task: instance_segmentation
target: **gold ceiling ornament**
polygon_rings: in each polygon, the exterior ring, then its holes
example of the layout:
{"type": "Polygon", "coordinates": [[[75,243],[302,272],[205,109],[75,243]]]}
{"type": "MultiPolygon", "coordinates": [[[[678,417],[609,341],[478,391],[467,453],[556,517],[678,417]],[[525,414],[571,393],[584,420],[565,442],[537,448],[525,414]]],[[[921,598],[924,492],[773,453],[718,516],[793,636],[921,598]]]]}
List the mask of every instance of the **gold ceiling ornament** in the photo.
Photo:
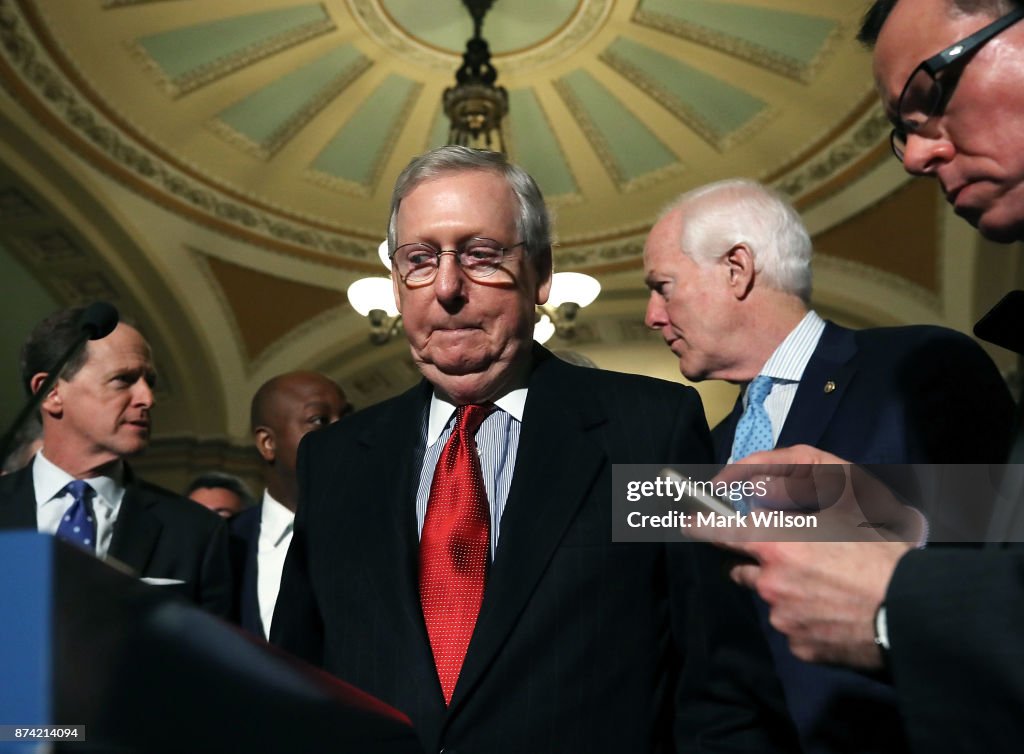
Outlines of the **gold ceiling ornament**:
{"type": "Polygon", "coordinates": [[[494,85],[499,74],[492,63],[488,44],[482,35],[483,20],[494,0],[462,0],[474,21],[474,35],[467,43],[462,64],[456,73],[456,85],[445,89],[443,96],[444,110],[450,121],[448,143],[469,147],[506,152],[502,126],[502,120],[508,113],[508,93],[504,87],[494,85]]]}

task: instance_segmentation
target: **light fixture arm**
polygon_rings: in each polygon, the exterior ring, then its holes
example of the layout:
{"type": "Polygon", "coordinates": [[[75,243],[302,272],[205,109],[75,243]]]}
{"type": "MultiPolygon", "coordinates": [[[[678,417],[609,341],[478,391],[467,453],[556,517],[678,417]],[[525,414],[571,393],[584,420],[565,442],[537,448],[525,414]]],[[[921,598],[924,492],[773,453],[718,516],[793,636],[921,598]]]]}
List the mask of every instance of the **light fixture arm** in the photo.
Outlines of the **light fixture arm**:
{"type": "Polygon", "coordinates": [[[396,335],[401,324],[402,318],[401,314],[390,316],[383,309],[372,309],[367,316],[371,326],[370,338],[371,342],[376,345],[381,345],[385,344],[395,335],[396,335]]]}

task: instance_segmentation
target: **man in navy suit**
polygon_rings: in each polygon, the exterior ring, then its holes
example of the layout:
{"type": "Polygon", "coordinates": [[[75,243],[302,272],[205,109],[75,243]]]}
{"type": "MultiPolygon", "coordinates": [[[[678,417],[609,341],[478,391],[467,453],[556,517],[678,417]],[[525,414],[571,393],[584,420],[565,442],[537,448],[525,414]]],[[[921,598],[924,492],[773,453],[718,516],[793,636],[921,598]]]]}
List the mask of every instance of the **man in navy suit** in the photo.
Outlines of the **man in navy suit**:
{"type": "Polygon", "coordinates": [[[499,154],[449,145],[414,159],[396,181],[388,236],[394,287],[411,353],[425,379],[413,389],[304,439],[299,454],[300,501],[271,640],[402,710],[410,717],[427,752],[551,752],[788,751],[792,733],[777,703],[778,688],[749,602],[723,578],[716,551],[703,546],[612,542],[612,464],[711,461],[710,438],[697,393],[673,383],[569,365],[532,341],[536,307],[548,298],[552,264],[549,220],[539,189],[530,177],[499,154]]]}
{"type": "MultiPolygon", "coordinates": [[[[758,592],[771,605],[772,619],[803,659],[888,672],[914,752],[1017,752],[1024,737],[1024,642],[1024,532],[1020,490],[1007,485],[996,510],[990,545],[974,548],[913,548],[901,542],[835,542],[824,561],[819,550],[797,542],[751,542],[731,546],[752,560],[731,570],[733,579],[758,592]]],[[[1005,243],[1024,241],[1024,88],[1020,86],[1024,44],[1024,2],[1017,0],[875,0],[865,19],[859,38],[874,47],[874,78],[892,128],[893,154],[910,174],[935,178],[954,211],[990,240],[1005,243]]],[[[839,463],[840,457],[806,446],[751,456],[751,466],[731,468],[734,475],[780,473],[796,464],[839,463]]],[[[1000,304],[990,332],[1004,342],[1020,347],[1021,320],[1018,297],[1000,304]]],[[[1024,439],[1018,430],[1009,462],[1020,465],[1024,452],[1024,439]]],[[[964,504],[973,505],[978,494],[964,493],[964,504]]]]}
{"type": "Polygon", "coordinates": [[[275,376],[261,385],[252,399],[250,416],[253,438],[262,462],[262,469],[266,487],[260,504],[245,510],[230,521],[234,567],[236,578],[236,619],[243,628],[262,638],[268,638],[280,584],[282,570],[292,537],[295,513],[299,501],[295,467],[299,443],[306,434],[334,423],[353,410],[342,390],[336,383],[320,373],[308,371],[297,371],[275,376]]]}
{"type": "MultiPolygon", "coordinates": [[[[212,612],[226,617],[230,612],[231,584],[227,530],[220,517],[184,498],[135,478],[124,460],[148,446],[156,375],[149,345],[137,329],[123,322],[104,338],[91,341],[66,365],[40,405],[44,444],[27,468],[0,478],[0,528],[28,527],[74,540],[97,557],[114,559],[134,569],[141,577],[160,580],[212,612]]],[[[58,359],[79,338],[81,307],[58,311],[37,325],[22,348],[22,379],[27,392],[37,392],[58,359]]]]}
{"type": "MultiPolygon", "coordinates": [[[[751,180],[727,180],[689,191],[672,204],[652,230],[645,248],[645,273],[650,292],[646,324],[660,331],[689,380],[722,379],[744,386],[733,412],[713,430],[717,462],[737,460],[753,451],[808,443],[859,463],[884,464],[998,462],[1004,457],[1009,439],[1012,402],[1004,382],[988,356],[970,338],[946,328],[919,326],[851,330],[823,320],[809,307],[812,244],[798,214],[780,196],[751,180]],[[743,425],[745,412],[757,411],[750,398],[755,380],[766,387],[758,398],[769,423],[754,447],[743,425]]],[[[790,653],[783,637],[769,626],[763,603],[762,618],[805,751],[893,751],[905,746],[894,696],[887,687],[850,672],[803,664],[790,653]]],[[[941,535],[944,520],[930,521],[932,535],[941,535]]]]}

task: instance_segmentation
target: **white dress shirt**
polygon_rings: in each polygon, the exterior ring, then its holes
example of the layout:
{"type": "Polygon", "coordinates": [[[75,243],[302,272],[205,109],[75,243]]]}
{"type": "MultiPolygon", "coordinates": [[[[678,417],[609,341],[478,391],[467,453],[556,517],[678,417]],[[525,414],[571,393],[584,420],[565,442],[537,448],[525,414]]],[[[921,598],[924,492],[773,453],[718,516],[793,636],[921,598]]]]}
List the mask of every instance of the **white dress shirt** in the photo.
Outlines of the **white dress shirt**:
{"type": "MultiPolygon", "coordinates": [[[[42,450],[36,454],[32,469],[36,506],[37,528],[42,533],[55,534],[62,518],[73,505],[73,496],[64,488],[75,478],[48,460],[42,450]]],[[[125,490],[123,481],[124,468],[122,463],[116,463],[110,476],[97,476],[85,480],[94,491],[89,500],[97,527],[96,555],[101,558],[105,557],[109,549],[114,527],[125,490]]]]}
{"type": "Polygon", "coordinates": [[[265,491],[262,500],[259,536],[257,547],[257,594],[260,616],[265,634],[269,637],[274,610],[280,587],[284,564],[293,533],[295,514],[265,491]]]}
{"type": "MultiPolygon", "coordinates": [[[[816,348],[825,329],[825,321],[813,311],[808,311],[804,317],[779,345],[761,369],[758,375],[765,375],[773,378],[772,390],[765,399],[764,406],[772,425],[773,445],[777,444],[806,367],[816,348]]],[[[747,391],[745,385],[743,396],[743,409],[747,404],[747,391]]]]}

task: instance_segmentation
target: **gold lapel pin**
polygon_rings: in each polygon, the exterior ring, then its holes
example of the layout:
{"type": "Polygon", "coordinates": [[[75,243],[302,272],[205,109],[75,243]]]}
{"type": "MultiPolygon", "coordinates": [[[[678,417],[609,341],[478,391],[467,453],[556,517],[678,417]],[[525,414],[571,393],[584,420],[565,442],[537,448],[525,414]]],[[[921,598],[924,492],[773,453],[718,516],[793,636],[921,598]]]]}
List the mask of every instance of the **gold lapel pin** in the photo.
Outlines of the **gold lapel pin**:
{"type": "Polygon", "coordinates": [[[829,394],[836,390],[836,382],[830,380],[825,383],[824,388],[824,393],[829,394]]]}

